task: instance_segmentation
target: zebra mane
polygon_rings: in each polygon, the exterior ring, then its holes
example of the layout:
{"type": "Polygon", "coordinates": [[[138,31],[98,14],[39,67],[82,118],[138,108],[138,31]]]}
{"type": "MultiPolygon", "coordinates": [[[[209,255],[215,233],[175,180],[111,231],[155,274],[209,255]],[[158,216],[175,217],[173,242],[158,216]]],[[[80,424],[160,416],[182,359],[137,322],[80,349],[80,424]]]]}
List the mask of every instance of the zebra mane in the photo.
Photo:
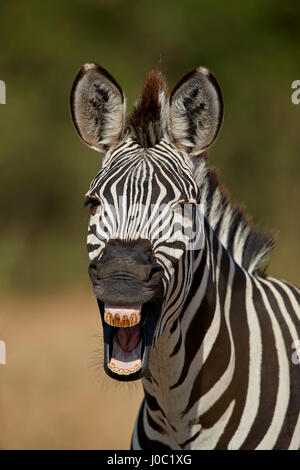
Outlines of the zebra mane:
{"type": "Polygon", "coordinates": [[[275,237],[273,233],[269,232],[263,232],[252,226],[248,217],[244,213],[242,206],[234,206],[230,203],[227,191],[220,184],[216,170],[209,167],[207,161],[207,156],[202,154],[195,158],[195,178],[200,190],[200,202],[203,206],[206,219],[215,232],[222,244],[229,252],[235,261],[250,273],[264,275],[264,270],[262,264],[273,248],[275,244],[275,237]]]}
{"type": "Polygon", "coordinates": [[[166,83],[160,71],[153,70],[149,73],[139,101],[135,105],[128,119],[128,128],[133,138],[142,146],[146,148],[155,146],[164,136],[168,125],[168,93],[166,83]]]}

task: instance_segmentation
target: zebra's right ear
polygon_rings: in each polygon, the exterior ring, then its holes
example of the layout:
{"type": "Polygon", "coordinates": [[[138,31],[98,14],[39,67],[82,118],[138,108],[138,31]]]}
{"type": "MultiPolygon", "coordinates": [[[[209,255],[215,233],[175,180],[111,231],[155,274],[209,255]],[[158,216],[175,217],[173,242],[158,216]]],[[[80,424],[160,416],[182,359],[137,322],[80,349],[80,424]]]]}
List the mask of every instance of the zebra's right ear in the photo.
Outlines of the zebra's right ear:
{"type": "Polygon", "coordinates": [[[124,134],[125,124],[125,115],[126,111],[125,100],[121,87],[109,73],[99,65],[92,63],[86,63],[80,70],[75,79],[72,87],[70,100],[72,117],[76,130],[83,141],[92,148],[101,152],[106,152],[110,148],[118,144],[124,134]]]}
{"type": "Polygon", "coordinates": [[[202,152],[210,146],[216,138],[222,122],[223,110],[223,101],[221,91],[217,81],[212,72],[203,67],[198,67],[187,74],[182,78],[174,89],[170,97],[169,118],[171,136],[177,146],[186,150],[191,156],[202,152]]]}

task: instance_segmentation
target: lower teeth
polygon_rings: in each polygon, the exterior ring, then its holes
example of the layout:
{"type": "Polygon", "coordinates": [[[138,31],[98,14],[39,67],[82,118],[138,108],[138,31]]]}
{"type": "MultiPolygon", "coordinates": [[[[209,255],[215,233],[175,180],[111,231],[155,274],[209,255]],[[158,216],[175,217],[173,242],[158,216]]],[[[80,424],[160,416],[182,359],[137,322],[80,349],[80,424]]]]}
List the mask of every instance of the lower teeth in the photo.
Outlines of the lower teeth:
{"type": "Polygon", "coordinates": [[[140,366],[142,365],[138,364],[132,369],[124,369],[116,367],[114,364],[110,363],[108,365],[109,369],[116,373],[120,375],[128,375],[134,373],[140,369],[142,367],[140,366]]]}

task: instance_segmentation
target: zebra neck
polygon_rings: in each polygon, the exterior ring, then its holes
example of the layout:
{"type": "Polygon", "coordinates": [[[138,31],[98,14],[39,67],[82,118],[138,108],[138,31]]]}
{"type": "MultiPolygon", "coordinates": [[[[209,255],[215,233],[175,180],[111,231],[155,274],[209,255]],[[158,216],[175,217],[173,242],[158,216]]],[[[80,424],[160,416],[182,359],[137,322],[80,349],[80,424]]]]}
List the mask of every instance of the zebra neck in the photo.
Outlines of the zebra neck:
{"type": "MultiPolygon", "coordinates": [[[[205,245],[203,249],[195,254],[194,271],[193,279],[185,302],[173,323],[161,334],[152,354],[150,366],[152,378],[144,381],[147,409],[153,420],[158,420],[160,414],[160,427],[163,423],[167,427],[166,432],[173,435],[176,442],[183,442],[188,434],[200,432],[199,416],[214,404],[214,398],[209,392],[212,386],[220,380],[227,366],[234,357],[231,337],[230,324],[228,319],[233,275],[238,276],[238,272],[243,270],[235,264],[231,256],[223,246],[208,223],[205,223],[205,245]],[[155,399],[155,407],[152,406],[155,399]]],[[[243,315],[239,308],[239,318],[243,315]]]]}

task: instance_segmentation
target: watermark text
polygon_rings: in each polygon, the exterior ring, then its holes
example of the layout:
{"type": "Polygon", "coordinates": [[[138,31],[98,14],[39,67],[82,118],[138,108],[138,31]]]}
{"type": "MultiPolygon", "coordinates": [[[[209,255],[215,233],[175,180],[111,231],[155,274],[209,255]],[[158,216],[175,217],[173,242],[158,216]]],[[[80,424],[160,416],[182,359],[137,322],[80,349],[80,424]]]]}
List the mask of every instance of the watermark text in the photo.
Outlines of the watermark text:
{"type": "Polygon", "coordinates": [[[300,102],[300,80],[294,80],[291,85],[291,89],[292,88],[296,90],[292,93],[291,98],[292,103],[298,105],[300,102]]]}
{"type": "Polygon", "coordinates": [[[6,85],[4,81],[2,80],[0,80],[0,104],[6,104],[6,85]]]}
{"type": "Polygon", "coordinates": [[[0,340],[0,365],[5,365],[6,363],[6,345],[4,341],[0,340]]]}
{"type": "Polygon", "coordinates": [[[292,355],[292,360],[293,364],[300,364],[300,339],[296,339],[292,344],[292,348],[295,349],[295,350],[292,355]]]}

